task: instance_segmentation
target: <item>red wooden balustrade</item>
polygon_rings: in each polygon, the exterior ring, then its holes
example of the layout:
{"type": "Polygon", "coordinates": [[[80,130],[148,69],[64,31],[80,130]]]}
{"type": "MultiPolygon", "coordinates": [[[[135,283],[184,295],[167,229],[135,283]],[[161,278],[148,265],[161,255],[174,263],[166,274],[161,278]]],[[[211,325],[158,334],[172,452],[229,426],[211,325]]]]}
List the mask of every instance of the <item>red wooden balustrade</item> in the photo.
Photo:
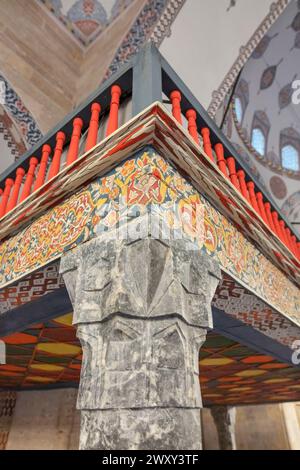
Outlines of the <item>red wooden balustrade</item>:
{"type": "Polygon", "coordinates": [[[203,147],[204,151],[206,154],[210,159],[210,160],[214,162],[214,158],[211,143],[210,136],[210,132],[209,128],[205,128],[207,127],[201,129],[201,133],[203,141],[203,147]]]}
{"type": "Polygon", "coordinates": [[[248,202],[251,203],[249,194],[245,179],[245,172],[242,170],[238,170],[237,172],[237,176],[239,180],[240,191],[244,198],[247,199],[248,202]]]}
{"type": "Polygon", "coordinates": [[[255,190],[255,184],[251,181],[247,183],[247,186],[249,194],[250,202],[254,210],[260,215],[260,213],[256,197],[255,190]]]}
{"type": "Polygon", "coordinates": [[[179,91],[175,90],[173,91],[172,91],[170,95],[170,99],[172,104],[172,113],[174,117],[178,122],[180,124],[182,124],[181,105],[180,106],[181,98],[181,94],[179,91]]]}
{"type": "Polygon", "coordinates": [[[110,135],[118,129],[118,117],[119,111],[120,97],[122,92],[120,87],[117,85],[113,85],[111,88],[111,96],[110,109],[107,128],[106,132],[106,136],[110,135]]]}
{"type": "Polygon", "coordinates": [[[196,143],[197,144],[199,145],[200,143],[199,135],[198,133],[196,121],[196,113],[194,109],[189,109],[186,113],[186,117],[188,121],[188,130],[190,134],[196,143]]]}
{"type": "Polygon", "coordinates": [[[56,176],[60,169],[61,161],[61,157],[65,140],[66,138],[65,133],[61,131],[59,131],[56,135],[56,144],[53,157],[50,168],[48,179],[49,180],[55,176],[56,176]]]}
{"type": "Polygon", "coordinates": [[[6,208],[6,213],[13,209],[17,204],[18,202],[19,194],[24,175],[25,175],[25,170],[21,167],[16,170],[16,176],[12,192],[6,208]]]}
{"type": "Polygon", "coordinates": [[[99,120],[101,109],[101,107],[99,103],[93,103],[91,107],[91,117],[89,125],[88,133],[85,147],[85,151],[89,150],[95,146],[97,142],[98,131],[99,125],[99,120]]]}
{"type": "Polygon", "coordinates": [[[71,139],[67,156],[67,166],[74,162],[77,159],[78,155],[80,141],[82,126],[83,128],[83,122],[81,118],[78,117],[73,120],[73,129],[71,139]]]}
{"type": "Polygon", "coordinates": [[[263,205],[265,205],[265,209],[268,222],[269,225],[272,231],[276,234],[276,231],[272,216],[271,211],[271,206],[269,202],[268,202],[263,205]]]}
{"type": "Polygon", "coordinates": [[[30,160],[29,165],[29,169],[28,169],[24,185],[22,191],[20,199],[20,203],[21,202],[27,198],[30,194],[35,174],[35,171],[38,164],[38,159],[35,157],[31,157],[30,160]]]}
{"type": "Polygon", "coordinates": [[[265,209],[263,198],[263,196],[261,192],[257,192],[256,195],[257,203],[259,208],[259,212],[265,223],[269,226],[268,221],[265,209]]]}
{"type": "Polygon", "coordinates": [[[47,167],[49,156],[51,152],[51,148],[48,144],[44,144],[42,148],[42,156],[40,162],[39,168],[34,186],[33,191],[35,191],[41,187],[44,184],[46,175],[47,167]]]}
{"type": "Polygon", "coordinates": [[[229,177],[233,186],[235,186],[237,190],[240,190],[239,182],[236,171],[236,166],[235,159],[232,157],[228,157],[226,160],[227,167],[228,169],[229,177]]]}
{"type": "Polygon", "coordinates": [[[228,177],[227,168],[226,162],[224,156],[224,148],[222,144],[221,143],[217,143],[215,146],[215,151],[217,159],[217,164],[220,170],[224,175],[224,176],[228,177]]]}
{"type": "Polygon", "coordinates": [[[2,196],[0,207],[0,217],[2,217],[5,213],[11,190],[14,184],[14,183],[13,179],[9,178],[7,178],[5,182],[5,187],[2,196]]]}

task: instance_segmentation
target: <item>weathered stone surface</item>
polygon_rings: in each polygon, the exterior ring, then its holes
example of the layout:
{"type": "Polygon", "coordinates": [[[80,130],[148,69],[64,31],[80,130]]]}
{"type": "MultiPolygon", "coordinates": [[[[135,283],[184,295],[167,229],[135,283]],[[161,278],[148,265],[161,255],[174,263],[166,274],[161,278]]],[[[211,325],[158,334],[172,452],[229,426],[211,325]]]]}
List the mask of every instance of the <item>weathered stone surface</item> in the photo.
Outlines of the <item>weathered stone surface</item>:
{"type": "Polygon", "coordinates": [[[198,360],[199,350],[205,339],[207,328],[212,325],[211,312],[211,300],[220,277],[219,267],[209,258],[194,250],[187,250],[184,241],[163,241],[155,239],[117,240],[98,238],[86,243],[64,257],[61,263],[61,270],[74,306],[74,321],[83,349],[83,363],[77,405],[82,411],[81,441],[80,446],[84,449],[199,449],[201,445],[201,434],[199,414],[201,403],[198,360]]]}
{"type": "Polygon", "coordinates": [[[152,408],[154,409],[124,410],[120,412],[117,410],[103,410],[97,413],[88,411],[83,411],[81,421],[81,442],[80,444],[82,449],[99,449],[103,450],[107,449],[116,450],[122,449],[135,450],[163,450],[167,449],[172,450],[183,449],[196,450],[201,448],[201,429],[199,423],[199,410],[195,409],[175,408],[164,408],[166,409],[152,408]]]}

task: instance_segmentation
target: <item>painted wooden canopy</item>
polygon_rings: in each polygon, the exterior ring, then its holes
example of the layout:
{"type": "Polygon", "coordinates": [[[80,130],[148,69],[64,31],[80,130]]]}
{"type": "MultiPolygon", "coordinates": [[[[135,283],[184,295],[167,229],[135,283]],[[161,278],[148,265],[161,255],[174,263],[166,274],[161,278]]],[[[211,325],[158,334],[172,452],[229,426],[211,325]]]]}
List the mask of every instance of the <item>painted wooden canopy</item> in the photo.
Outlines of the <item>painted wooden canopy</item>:
{"type": "Polygon", "coordinates": [[[210,157],[188,131],[159,103],[154,104],[110,134],[101,142],[90,148],[81,156],[72,160],[4,216],[0,223],[0,337],[6,343],[7,363],[0,366],[0,387],[13,389],[73,386],[78,386],[81,363],[81,350],[72,321],[72,307],[59,271],[59,260],[63,253],[94,237],[123,228],[134,217],[154,211],[166,229],[178,234],[218,261],[222,271],[222,278],[212,303],[214,326],[202,348],[199,360],[204,404],[242,404],[300,400],[300,369],[293,359],[295,341],[300,337],[300,301],[299,297],[300,265],[294,245],[284,244],[233,182],[210,157]]]}

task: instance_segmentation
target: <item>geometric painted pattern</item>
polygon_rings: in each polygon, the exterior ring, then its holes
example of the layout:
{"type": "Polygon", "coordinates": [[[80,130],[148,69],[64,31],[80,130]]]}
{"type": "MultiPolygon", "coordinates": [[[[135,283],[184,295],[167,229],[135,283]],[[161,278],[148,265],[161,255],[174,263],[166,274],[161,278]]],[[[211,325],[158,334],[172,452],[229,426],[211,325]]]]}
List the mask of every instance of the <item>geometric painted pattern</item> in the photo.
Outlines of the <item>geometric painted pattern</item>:
{"type": "Polygon", "coordinates": [[[273,357],[258,353],[237,342],[212,332],[207,335],[207,339],[200,351],[200,378],[203,401],[206,406],[221,404],[233,405],[242,404],[269,403],[292,401],[298,401],[300,397],[300,368],[291,367],[287,364],[277,361],[273,357]]]}
{"type": "Polygon", "coordinates": [[[257,297],[247,289],[239,284],[226,273],[222,273],[222,280],[218,286],[212,302],[213,306],[230,316],[235,318],[240,321],[285,346],[292,347],[293,342],[299,339],[299,327],[295,325],[287,318],[277,312],[267,304],[257,297]]]}
{"type": "Polygon", "coordinates": [[[31,388],[40,385],[50,385],[54,383],[58,386],[65,383],[71,384],[78,384],[80,374],[81,362],[81,348],[76,336],[76,330],[72,326],[72,314],[63,316],[42,324],[37,324],[19,333],[15,333],[2,339],[6,342],[6,365],[0,365],[0,388],[31,388]]]}
{"type": "Polygon", "coordinates": [[[63,278],[59,274],[59,265],[54,263],[46,267],[27,276],[20,281],[1,290],[0,291],[0,314],[27,303],[64,286],[63,278]]]}
{"type": "MultiPolygon", "coordinates": [[[[200,378],[203,401],[205,406],[217,404],[240,404],[281,402],[289,400],[300,400],[300,369],[280,362],[272,357],[255,352],[239,343],[228,339],[213,332],[209,332],[206,341],[200,351],[200,378]]],[[[76,330],[72,325],[72,313],[44,323],[35,325],[20,333],[16,333],[3,338],[6,344],[7,352],[7,363],[0,366],[0,388],[7,389],[25,389],[70,386],[78,386],[80,374],[82,355],[80,344],[76,336],[76,330]]]]}

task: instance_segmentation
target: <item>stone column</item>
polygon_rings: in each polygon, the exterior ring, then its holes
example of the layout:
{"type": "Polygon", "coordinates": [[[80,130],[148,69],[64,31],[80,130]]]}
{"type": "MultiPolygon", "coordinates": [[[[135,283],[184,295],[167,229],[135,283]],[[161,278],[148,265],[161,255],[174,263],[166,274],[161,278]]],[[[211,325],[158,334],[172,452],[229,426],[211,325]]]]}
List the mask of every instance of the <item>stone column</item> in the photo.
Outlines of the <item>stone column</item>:
{"type": "Polygon", "coordinates": [[[215,423],[217,430],[219,442],[220,450],[236,450],[235,430],[236,410],[234,407],[222,406],[212,406],[211,409],[211,413],[215,423]]]}
{"type": "Polygon", "coordinates": [[[61,270],[74,307],[74,320],[83,349],[83,362],[77,406],[82,411],[80,449],[200,449],[201,431],[199,411],[202,405],[199,383],[199,350],[205,339],[207,329],[212,326],[211,301],[220,277],[219,268],[213,260],[199,251],[188,250],[185,241],[167,242],[149,238],[131,241],[97,238],[82,245],[64,256],[61,261],[61,270]]]}

